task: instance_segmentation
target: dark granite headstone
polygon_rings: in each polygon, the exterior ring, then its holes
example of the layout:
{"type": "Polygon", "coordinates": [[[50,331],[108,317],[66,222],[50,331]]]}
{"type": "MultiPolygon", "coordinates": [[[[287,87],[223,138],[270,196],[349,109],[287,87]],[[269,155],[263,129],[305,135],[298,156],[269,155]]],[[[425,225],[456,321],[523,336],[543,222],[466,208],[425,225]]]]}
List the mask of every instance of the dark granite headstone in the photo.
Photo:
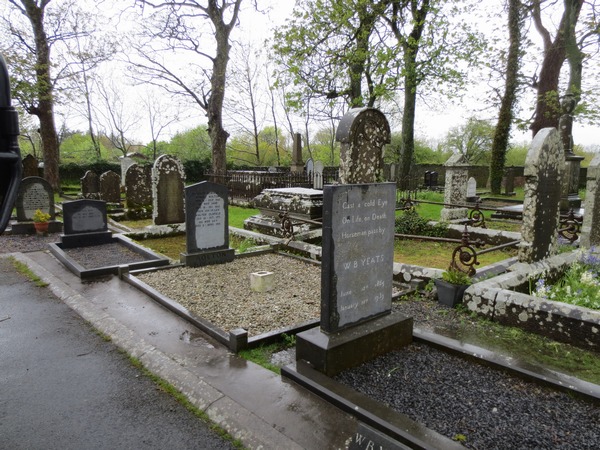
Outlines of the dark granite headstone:
{"type": "Polygon", "coordinates": [[[561,184],[564,173],[565,162],[564,153],[561,148],[558,131],[554,128],[544,128],[537,133],[533,140],[527,155],[524,174],[526,178],[525,191],[523,206],[523,220],[521,232],[523,240],[520,246],[519,259],[524,262],[532,262],[539,261],[550,256],[555,253],[556,249],[559,220],[559,204],[561,196],[561,184]]]}
{"type": "Polygon", "coordinates": [[[394,183],[382,184],[325,186],[324,193],[322,277],[321,328],[327,332],[334,332],[390,312],[391,308],[394,244],[394,215],[396,187],[394,183]]]}
{"type": "Polygon", "coordinates": [[[39,175],[38,160],[33,155],[29,154],[24,157],[22,161],[23,167],[23,178],[32,177],[38,177],[39,175]]]}
{"type": "Polygon", "coordinates": [[[382,180],[383,172],[383,147],[390,142],[391,137],[389,124],[383,113],[373,108],[354,108],[344,115],[336,132],[336,141],[341,142],[340,159],[340,180],[341,184],[372,183],[382,180]]]}
{"type": "Polygon", "coordinates": [[[185,223],[184,204],[184,171],[181,162],[175,157],[168,155],[161,155],[155,162],[152,173],[153,205],[153,217],[155,225],[185,223]]]}
{"type": "Polygon", "coordinates": [[[99,181],[100,191],[100,199],[106,202],[111,203],[120,203],[121,199],[120,192],[120,184],[121,180],[119,175],[112,171],[108,171],[101,174],[99,181]]]}
{"type": "Polygon", "coordinates": [[[196,266],[228,262],[233,260],[235,251],[229,248],[228,205],[228,190],[225,186],[204,181],[185,188],[186,214],[186,247],[187,253],[181,254],[181,261],[189,266],[196,266]]]}
{"type": "Polygon", "coordinates": [[[386,353],[403,347],[412,341],[412,320],[393,312],[391,306],[393,271],[395,204],[396,183],[375,184],[325,186],[323,193],[323,230],[320,327],[310,329],[297,335],[296,359],[308,361],[315,369],[330,376],[386,353]]]}
{"type": "Polygon", "coordinates": [[[98,200],[90,200],[84,199],[63,203],[64,230],[65,234],[73,234],[108,231],[107,220],[106,202],[98,200]]]}
{"type": "Polygon", "coordinates": [[[50,184],[43,178],[35,176],[31,176],[23,179],[20,185],[15,205],[18,221],[32,221],[36,210],[39,209],[45,213],[50,214],[50,220],[55,220],[54,192],[50,184]]]}
{"type": "Polygon", "coordinates": [[[128,167],[125,177],[125,191],[127,208],[132,209],[147,207],[152,205],[151,176],[151,166],[141,166],[137,164],[133,164],[128,167]]]}
{"type": "Polygon", "coordinates": [[[88,170],[80,180],[81,186],[82,197],[85,199],[98,199],[99,197],[100,187],[99,178],[97,174],[89,170],[88,170]]]}

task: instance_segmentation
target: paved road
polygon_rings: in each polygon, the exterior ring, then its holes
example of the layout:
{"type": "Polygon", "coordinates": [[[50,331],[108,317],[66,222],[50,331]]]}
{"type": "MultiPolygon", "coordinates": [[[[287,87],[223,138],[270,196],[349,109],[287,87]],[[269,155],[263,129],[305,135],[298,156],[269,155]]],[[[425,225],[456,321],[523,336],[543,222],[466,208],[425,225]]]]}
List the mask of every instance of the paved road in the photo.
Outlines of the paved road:
{"type": "Polygon", "coordinates": [[[129,361],[112,343],[104,341],[75,313],[47,289],[38,287],[16,272],[8,260],[0,257],[0,449],[205,449],[229,449],[233,446],[221,438],[138,370],[129,361]]]}

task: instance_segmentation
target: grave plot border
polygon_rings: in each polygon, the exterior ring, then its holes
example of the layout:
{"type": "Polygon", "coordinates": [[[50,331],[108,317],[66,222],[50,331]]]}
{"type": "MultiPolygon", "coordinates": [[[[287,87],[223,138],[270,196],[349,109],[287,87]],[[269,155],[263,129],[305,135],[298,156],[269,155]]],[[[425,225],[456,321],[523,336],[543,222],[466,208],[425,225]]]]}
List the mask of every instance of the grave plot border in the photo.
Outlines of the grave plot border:
{"type": "MultiPolygon", "coordinates": [[[[193,313],[174,300],[162,294],[139,279],[135,275],[160,270],[166,270],[178,267],[184,267],[184,264],[174,264],[167,267],[161,267],[128,271],[123,270],[120,274],[121,279],[141,291],[160,304],[189,322],[235,353],[246,349],[250,349],[283,341],[283,335],[293,335],[319,325],[320,319],[311,320],[287,327],[249,337],[246,329],[240,328],[228,331],[223,330],[211,322],[193,313]]],[[[235,258],[244,258],[256,256],[267,253],[274,253],[286,257],[300,259],[305,262],[315,264],[315,262],[282,252],[276,251],[276,243],[271,249],[251,252],[235,255],[235,258]]]]}
{"type": "Polygon", "coordinates": [[[464,292],[463,303],[469,310],[500,324],[513,326],[588,350],[600,352],[600,311],[556,301],[540,298],[517,291],[527,285],[529,278],[540,277],[550,272],[560,274],[577,259],[576,251],[553,256],[538,262],[530,263],[515,263],[508,272],[472,285],[464,292]]]}
{"type": "MultiPolygon", "coordinates": [[[[463,445],[380,403],[366,395],[340,383],[315,369],[301,360],[280,369],[282,377],[298,384],[347,413],[357,418],[358,422],[363,423],[411,448],[428,449],[428,448],[465,449],[463,445]]],[[[561,373],[542,370],[536,372],[534,367],[519,367],[519,362],[495,353],[486,349],[414,328],[413,333],[414,342],[419,342],[466,359],[476,364],[482,364],[528,381],[560,391],[574,394],[596,404],[600,399],[600,386],[561,373]]]]}
{"type": "Polygon", "coordinates": [[[106,275],[117,275],[124,265],[129,270],[147,268],[169,265],[169,259],[139,245],[123,235],[114,235],[107,239],[105,243],[116,243],[123,246],[145,258],[144,261],[133,262],[128,264],[112,265],[88,269],[69,257],[63,249],[68,248],[74,248],[70,245],[66,246],[60,242],[48,244],[51,253],[67,268],[83,280],[106,275]]]}

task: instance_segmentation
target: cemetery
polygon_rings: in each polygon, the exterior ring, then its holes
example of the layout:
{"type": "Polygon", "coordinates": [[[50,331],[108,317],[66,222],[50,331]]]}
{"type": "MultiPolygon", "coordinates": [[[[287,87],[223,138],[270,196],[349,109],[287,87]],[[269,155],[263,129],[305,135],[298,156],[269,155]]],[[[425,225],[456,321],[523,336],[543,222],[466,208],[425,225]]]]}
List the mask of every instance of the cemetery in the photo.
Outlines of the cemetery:
{"type": "MultiPolygon", "coordinates": [[[[14,234],[29,223],[33,209],[43,209],[59,224],[60,241],[47,244],[52,255],[83,281],[114,275],[207,334],[220,345],[237,354],[273,347],[272,361],[283,378],[309,390],[358,419],[361,435],[394,448],[486,448],[494,444],[496,430],[512,430],[508,448],[527,442],[541,448],[559,442],[582,448],[594,438],[600,394],[597,371],[589,382],[545,364],[527,363],[485,343],[479,317],[496,328],[519,329],[554,341],[597,354],[600,342],[600,310],[546,299],[530,287],[542,280],[552,284],[586,253],[572,244],[585,242],[588,260],[597,242],[595,196],[598,172],[596,159],[588,171],[585,213],[560,210],[563,193],[552,180],[560,179],[564,167],[555,129],[542,130],[532,143],[524,173],[524,198],[520,217],[511,215],[504,230],[487,227],[503,206],[476,189],[477,180],[468,176],[468,166],[458,156],[447,161],[443,188],[436,173],[426,170],[421,188],[400,192],[394,182],[382,182],[385,168],[377,163],[389,129],[383,115],[374,109],[354,110],[339,127],[343,163],[339,169],[339,183],[321,185],[322,164],[312,162],[305,170],[303,184],[271,183],[251,182],[262,188],[248,203],[258,212],[244,220],[244,229],[229,226],[230,201],[237,198],[227,185],[206,181],[188,185],[179,160],[164,154],[151,167],[128,164],[124,177],[110,171],[99,175],[89,172],[81,179],[81,197],[60,202],[60,215],[55,213],[54,196],[36,176],[25,179],[18,197],[14,234]],[[451,245],[440,257],[444,262],[437,267],[398,261],[395,249],[413,241],[451,245]],[[176,236],[185,247],[169,258],[145,246],[143,238],[176,236]],[[451,303],[442,302],[442,281],[454,277],[465,285],[451,303]],[[435,207],[440,220],[427,223],[415,211],[435,207]],[[258,245],[243,252],[231,247],[231,236],[258,245]],[[529,413],[532,422],[515,425],[510,417],[529,413]],[[124,224],[138,222],[146,224],[137,230],[124,224]],[[552,422],[554,434],[549,435],[543,425],[552,422]],[[495,258],[492,263],[480,263],[491,253],[495,258]]],[[[229,179],[239,188],[248,184],[239,174],[229,179]]]]}

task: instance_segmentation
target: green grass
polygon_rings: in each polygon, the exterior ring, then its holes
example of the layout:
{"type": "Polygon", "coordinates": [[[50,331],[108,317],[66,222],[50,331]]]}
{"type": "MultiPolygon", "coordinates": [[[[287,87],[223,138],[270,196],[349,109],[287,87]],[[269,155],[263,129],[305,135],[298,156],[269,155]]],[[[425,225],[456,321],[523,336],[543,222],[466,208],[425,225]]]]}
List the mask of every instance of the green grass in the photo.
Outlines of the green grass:
{"type": "Polygon", "coordinates": [[[45,282],[38,276],[25,264],[11,257],[12,262],[13,266],[17,271],[31,280],[36,286],[41,287],[45,287],[49,284],[45,282]]]}
{"type": "Polygon", "coordinates": [[[282,342],[266,345],[262,345],[259,347],[252,349],[243,350],[238,353],[238,356],[257,364],[280,375],[280,368],[270,362],[273,354],[278,352],[296,346],[296,336],[292,335],[282,334],[282,342]]]}
{"type": "Polygon", "coordinates": [[[239,228],[244,228],[244,220],[254,215],[260,214],[257,209],[250,208],[246,208],[235,206],[229,206],[228,212],[229,218],[229,226],[239,228]]]}

